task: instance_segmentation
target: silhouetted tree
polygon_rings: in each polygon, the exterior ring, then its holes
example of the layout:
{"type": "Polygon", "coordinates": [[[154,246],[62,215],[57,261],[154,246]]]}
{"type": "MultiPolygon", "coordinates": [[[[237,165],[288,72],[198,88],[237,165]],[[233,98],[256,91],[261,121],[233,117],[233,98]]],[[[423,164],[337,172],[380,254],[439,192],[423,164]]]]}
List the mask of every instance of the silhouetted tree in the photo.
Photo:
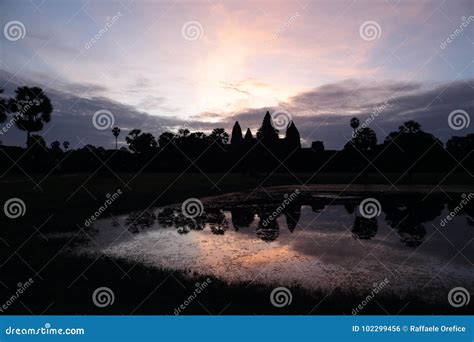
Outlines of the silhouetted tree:
{"type": "Polygon", "coordinates": [[[146,154],[151,152],[157,147],[157,143],[155,139],[152,134],[148,133],[143,133],[138,129],[133,129],[126,138],[126,141],[129,146],[130,150],[136,153],[142,154],[146,154]]]}
{"type": "Polygon", "coordinates": [[[70,145],[70,143],[68,141],[64,141],[63,144],[63,148],[64,146],[65,151],[67,151],[70,145]]]}
{"type": "Polygon", "coordinates": [[[162,149],[169,145],[175,138],[176,140],[176,135],[170,132],[164,132],[159,136],[158,141],[160,148],[162,148],[162,149]]]}
{"type": "Polygon", "coordinates": [[[191,141],[206,140],[207,136],[202,132],[194,132],[190,134],[189,137],[191,141]]]}
{"type": "Polygon", "coordinates": [[[48,123],[51,119],[51,115],[53,108],[49,98],[44,94],[42,88],[34,87],[30,88],[25,86],[17,88],[15,99],[10,100],[9,105],[12,112],[16,112],[19,116],[15,123],[19,129],[27,132],[27,145],[30,138],[31,132],[37,132],[42,130],[44,123],[48,123]]]}
{"type": "Polygon", "coordinates": [[[347,143],[343,148],[348,149],[354,148],[361,152],[365,152],[367,151],[374,150],[377,144],[377,139],[376,135],[374,131],[368,127],[363,127],[359,130],[359,123],[360,125],[359,119],[354,117],[350,121],[350,126],[353,130],[352,137],[351,141],[347,143]]]}
{"type": "Polygon", "coordinates": [[[408,174],[410,181],[416,166],[425,167],[431,163],[438,163],[441,161],[440,156],[444,155],[445,151],[442,142],[432,135],[423,131],[419,123],[412,121],[408,121],[399,127],[398,131],[389,133],[384,142],[386,151],[384,155],[386,162],[395,165],[400,165],[408,174]]]}
{"type": "Polygon", "coordinates": [[[228,133],[225,132],[224,128],[214,128],[210,135],[211,140],[217,142],[217,144],[219,144],[223,145],[227,143],[229,138],[228,133]]]}
{"type": "Polygon", "coordinates": [[[210,139],[205,133],[201,132],[192,132],[186,139],[186,145],[185,145],[188,151],[190,151],[192,155],[194,155],[201,154],[206,148],[210,143],[210,139]]]}
{"type": "Polygon", "coordinates": [[[399,126],[399,132],[408,133],[416,133],[421,132],[421,125],[418,123],[412,120],[405,122],[403,125],[399,126]]]}
{"type": "Polygon", "coordinates": [[[236,121],[233,127],[231,137],[231,144],[234,145],[240,145],[243,141],[243,139],[241,127],[238,121],[236,121]]]}
{"type": "Polygon", "coordinates": [[[460,158],[469,155],[474,149],[474,134],[469,134],[464,137],[453,136],[452,138],[447,141],[446,146],[447,151],[453,155],[460,158]]]}
{"type": "Polygon", "coordinates": [[[363,128],[358,130],[355,138],[353,138],[352,142],[355,147],[360,151],[367,151],[372,150],[376,147],[377,143],[377,139],[376,134],[371,128],[365,127],[363,128]]]}
{"type": "Polygon", "coordinates": [[[180,128],[178,131],[178,136],[183,137],[183,138],[187,137],[190,133],[189,129],[185,128],[180,128]]]}
{"type": "Polygon", "coordinates": [[[429,222],[440,216],[444,208],[444,202],[440,196],[434,196],[426,197],[422,195],[404,196],[396,197],[394,196],[385,198],[382,204],[383,211],[386,213],[386,221],[391,227],[395,229],[400,237],[401,242],[410,247],[416,247],[421,244],[426,233],[424,223],[429,222]]]}
{"type": "Polygon", "coordinates": [[[116,150],[118,149],[118,145],[117,140],[119,135],[121,131],[120,128],[116,127],[115,126],[112,130],[113,136],[115,137],[116,145],[116,150]]]}

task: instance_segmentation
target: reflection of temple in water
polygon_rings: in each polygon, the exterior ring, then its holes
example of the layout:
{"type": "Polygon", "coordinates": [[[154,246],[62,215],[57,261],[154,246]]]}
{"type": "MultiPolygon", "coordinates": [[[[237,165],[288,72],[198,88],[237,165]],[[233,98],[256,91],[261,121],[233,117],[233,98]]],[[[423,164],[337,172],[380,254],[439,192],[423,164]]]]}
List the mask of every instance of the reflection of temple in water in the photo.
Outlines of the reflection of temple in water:
{"type": "Polygon", "coordinates": [[[232,223],[236,231],[237,231],[241,228],[247,228],[252,224],[254,220],[255,214],[252,207],[239,207],[231,209],[231,217],[232,223]]]}
{"type": "MultiPolygon", "coordinates": [[[[206,207],[201,216],[194,218],[190,218],[183,216],[179,209],[165,208],[158,214],[158,221],[161,227],[175,227],[179,234],[186,234],[193,230],[209,229],[215,235],[224,235],[229,228],[230,223],[236,231],[250,228],[255,229],[256,237],[266,242],[276,241],[280,236],[280,228],[289,230],[291,234],[297,229],[302,215],[302,203],[296,201],[284,206],[266,204],[240,205],[229,208],[206,207]]],[[[344,206],[348,214],[354,217],[351,233],[354,238],[364,240],[369,240],[375,237],[379,229],[378,225],[383,213],[386,224],[396,231],[402,243],[409,247],[415,247],[421,244],[426,234],[424,223],[431,221],[440,216],[446,202],[438,197],[431,197],[423,200],[417,196],[393,196],[385,198],[380,198],[382,214],[377,217],[371,218],[362,217],[356,209],[359,203],[359,199],[348,199],[340,198],[337,204],[344,206]]],[[[131,215],[126,221],[126,225],[131,231],[136,232],[153,224],[156,218],[152,210],[131,215]]],[[[313,198],[307,205],[316,216],[310,222],[316,222],[319,215],[329,203],[334,205],[335,200],[331,198],[313,198]]],[[[468,221],[472,213],[473,207],[465,208],[468,221]]]]}
{"type": "Polygon", "coordinates": [[[368,240],[372,238],[376,235],[378,227],[378,223],[376,218],[368,218],[357,216],[355,218],[354,224],[352,228],[352,233],[353,237],[364,240],[368,240]]]}
{"type": "Polygon", "coordinates": [[[293,233],[300,219],[301,213],[301,205],[296,203],[297,204],[292,204],[288,207],[287,211],[284,212],[286,219],[287,226],[290,232],[293,233]]]}

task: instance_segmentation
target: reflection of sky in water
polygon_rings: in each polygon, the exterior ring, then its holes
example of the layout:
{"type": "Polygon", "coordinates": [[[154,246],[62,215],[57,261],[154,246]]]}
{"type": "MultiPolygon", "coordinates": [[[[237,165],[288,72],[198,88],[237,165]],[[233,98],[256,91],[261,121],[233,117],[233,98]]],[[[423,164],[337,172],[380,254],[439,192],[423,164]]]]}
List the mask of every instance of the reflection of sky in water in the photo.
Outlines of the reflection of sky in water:
{"type": "Polygon", "coordinates": [[[162,268],[193,271],[197,273],[211,274],[227,281],[263,282],[278,285],[298,284],[308,288],[332,289],[339,284],[340,288],[353,289],[367,288],[388,277],[392,289],[402,293],[409,290],[420,291],[435,296],[434,289],[446,289],[456,286],[470,286],[473,282],[472,263],[474,254],[472,244],[467,244],[473,237],[473,227],[467,224],[466,215],[458,215],[445,227],[436,231],[440,217],[445,217],[449,212],[444,204],[440,204],[438,212],[425,214],[398,204],[386,204],[380,216],[371,220],[363,219],[353,207],[338,203],[334,205],[298,205],[278,217],[275,222],[264,227],[259,222],[259,216],[269,214],[272,208],[255,205],[248,206],[226,205],[210,210],[210,215],[201,217],[201,230],[177,228],[186,224],[177,218],[176,213],[164,215],[161,209],[151,210],[141,217],[139,224],[131,225],[138,216],[133,214],[119,217],[115,223],[110,220],[102,220],[95,223],[96,232],[93,237],[95,241],[88,246],[86,252],[100,252],[110,256],[121,257],[162,268]]]}

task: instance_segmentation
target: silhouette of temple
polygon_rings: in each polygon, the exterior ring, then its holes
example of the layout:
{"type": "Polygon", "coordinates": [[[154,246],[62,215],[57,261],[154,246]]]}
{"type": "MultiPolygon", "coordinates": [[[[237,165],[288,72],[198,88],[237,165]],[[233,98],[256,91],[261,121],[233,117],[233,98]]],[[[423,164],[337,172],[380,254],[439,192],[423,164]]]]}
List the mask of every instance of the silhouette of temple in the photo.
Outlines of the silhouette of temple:
{"type": "Polygon", "coordinates": [[[233,127],[231,137],[231,147],[239,147],[250,146],[255,143],[258,142],[271,150],[286,150],[284,151],[299,149],[301,148],[300,135],[293,121],[289,122],[286,128],[286,133],[284,138],[280,138],[278,134],[280,132],[274,126],[272,122],[272,118],[269,112],[267,111],[262,122],[261,126],[258,130],[255,138],[248,127],[244,137],[243,135],[241,126],[237,120],[233,127]]]}

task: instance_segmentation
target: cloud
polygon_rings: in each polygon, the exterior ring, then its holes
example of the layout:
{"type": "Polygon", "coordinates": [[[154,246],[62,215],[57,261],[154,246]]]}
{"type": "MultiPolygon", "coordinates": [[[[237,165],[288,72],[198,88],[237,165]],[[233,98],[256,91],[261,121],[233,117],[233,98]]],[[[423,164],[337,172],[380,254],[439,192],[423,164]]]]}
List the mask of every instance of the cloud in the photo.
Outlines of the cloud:
{"type": "MultiPolygon", "coordinates": [[[[222,127],[230,132],[234,122],[238,120],[244,132],[249,126],[254,133],[261,124],[265,112],[283,109],[291,113],[293,119],[300,132],[304,145],[309,146],[312,141],[321,140],[328,149],[341,149],[351,135],[350,120],[353,116],[359,117],[361,124],[371,116],[375,119],[368,125],[377,132],[378,141],[382,142],[388,133],[397,129],[404,121],[415,120],[421,123],[423,129],[446,141],[453,135],[463,135],[474,132],[474,124],[462,131],[454,131],[449,127],[447,119],[450,112],[459,108],[466,111],[473,117],[474,111],[474,80],[465,80],[446,83],[426,84],[415,82],[383,81],[373,82],[352,79],[325,85],[296,94],[287,101],[272,107],[249,108],[235,112],[207,112],[192,117],[190,122],[175,117],[151,115],[132,106],[120,103],[101,96],[81,97],[70,92],[46,88],[46,93],[52,100],[54,111],[51,122],[46,125],[42,133],[48,143],[57,140],[71,142],[71,146],[90,144],[111,148],[115,141],[109,129],[104,131],[96,130],[92,123],[92,116],[97,110],[105,109],[113,113],[116,125],[122,129],[120,140],[132,129],[137,128],[152,133],[156,138],[164,131],[175,131],[181,127],[186,126],[192,131],[210,132],[213,128],[222,127]],[[383,110],[377,115],[372,114],[383,105],[383,110]]],[[[21,84],[37,85],[29,80],[15,78],[9,73],[0,71],[0,84],[4,84],[5,94],[12,96],[16,87],[21,84]]],[[[25,141],[25,133],[13,128],[0,138],[6,145],[23,145],[25,141]]],[[[149,106],[161,106],[166,99],[160,97],[146,98],[149,106]]],[[[64,88],[70,90],[76,87],[80,89],[80,85],[71,84],[64,88]]]]}

